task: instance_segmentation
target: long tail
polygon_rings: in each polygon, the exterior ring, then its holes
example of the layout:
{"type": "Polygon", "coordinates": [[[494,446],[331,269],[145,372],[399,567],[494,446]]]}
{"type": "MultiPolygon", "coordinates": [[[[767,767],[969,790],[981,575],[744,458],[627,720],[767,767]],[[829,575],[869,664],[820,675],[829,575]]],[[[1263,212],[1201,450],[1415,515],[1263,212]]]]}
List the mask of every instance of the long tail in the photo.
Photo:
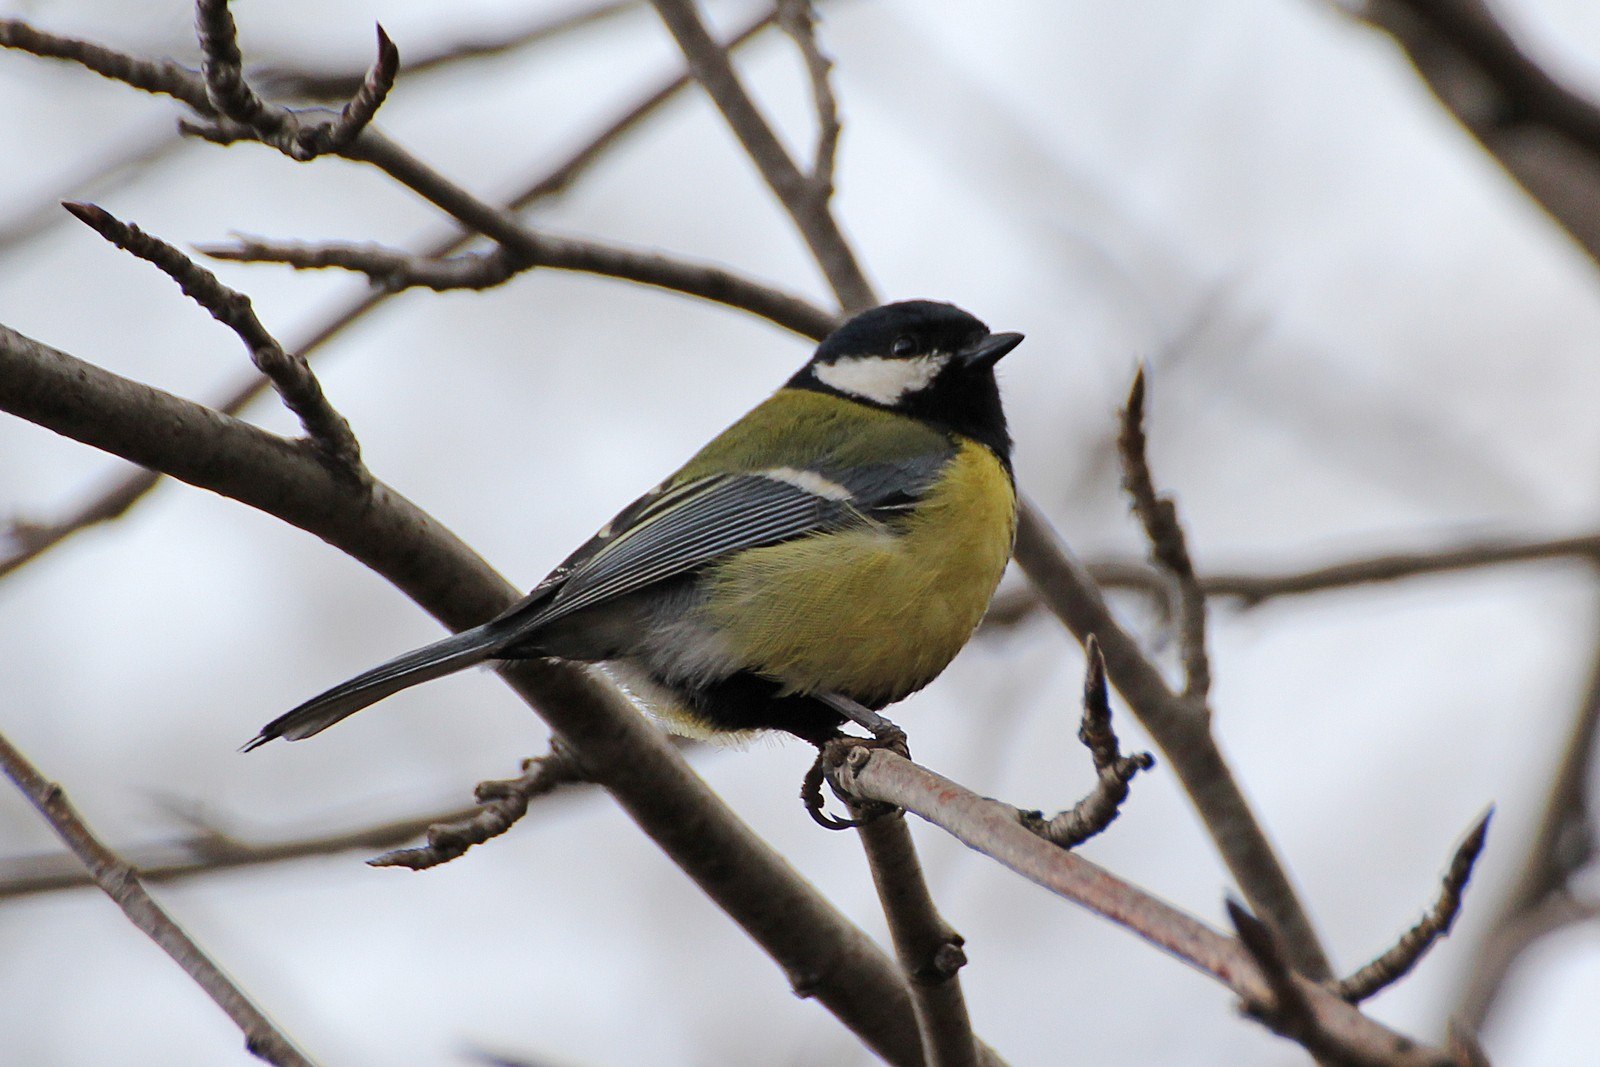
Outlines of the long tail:
{"type": "Polygon", "coordinates": [[[241,750],[248,752],[278,737],[293,741],[310,737],[362,709],[408,687],[452,673],[492,658],[505,643],[506,630],[490,622],[404,654],[359,675],[309,700],[269,723],[241,750]]]}

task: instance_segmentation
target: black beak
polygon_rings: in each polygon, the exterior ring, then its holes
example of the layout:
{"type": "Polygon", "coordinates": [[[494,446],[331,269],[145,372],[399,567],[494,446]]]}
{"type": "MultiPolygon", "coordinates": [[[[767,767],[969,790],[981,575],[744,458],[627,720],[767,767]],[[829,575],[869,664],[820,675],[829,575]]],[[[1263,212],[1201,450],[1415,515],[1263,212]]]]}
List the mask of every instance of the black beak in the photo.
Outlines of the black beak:
{"type": "Polygon", "coordinates": [[[1024,334],[1014,332],[990,333],[974,344],[960,351],[959,356],[963,364],[969,368],[989,368],[1024,340],[1024,334]]]}

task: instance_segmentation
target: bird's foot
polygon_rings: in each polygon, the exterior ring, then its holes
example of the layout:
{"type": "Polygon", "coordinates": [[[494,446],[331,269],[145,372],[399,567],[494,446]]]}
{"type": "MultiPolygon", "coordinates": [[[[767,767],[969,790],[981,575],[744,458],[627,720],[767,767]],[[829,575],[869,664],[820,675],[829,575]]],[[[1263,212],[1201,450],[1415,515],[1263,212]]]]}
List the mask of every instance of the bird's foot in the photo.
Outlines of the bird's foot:
{"type": "Polygon", "coordinates": [[[881,716],[876,716],[883,729],[874,729],[875,736],[871,739],[841,734],[818,745],[817,757],[803,779],[800,795],[808,813],[818,825],[831,830],[845,830],[855,828],[897,811],[894,806],[873,801],[849,801],[853,816],[842,819],[826,812],[822,786],[829,768],[842,765],[852,751],[859,749],[884,749],[908,759],[910,755],[905,732],[881,716]]]}

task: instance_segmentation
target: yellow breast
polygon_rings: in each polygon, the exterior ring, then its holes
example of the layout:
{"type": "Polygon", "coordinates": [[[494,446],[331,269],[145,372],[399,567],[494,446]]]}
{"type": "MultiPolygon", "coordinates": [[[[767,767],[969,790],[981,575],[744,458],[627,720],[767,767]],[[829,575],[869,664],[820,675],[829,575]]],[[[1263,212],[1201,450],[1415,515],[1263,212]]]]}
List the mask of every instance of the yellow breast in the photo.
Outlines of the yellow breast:
{"type": "Polygon", "coordinates": [[[748,551],[714,567],[706,576],[706,611],[730,646],[731,657],[757,673],[783,681],[793,692],[835,692],[876,707],[899,699],[931,682],[959,652],[979,622],[1009,558],[1015,534],[1016,500],[1010,477],[990,449],[964,440],[935,488],[897,529],[871,525],[748,551]]]}

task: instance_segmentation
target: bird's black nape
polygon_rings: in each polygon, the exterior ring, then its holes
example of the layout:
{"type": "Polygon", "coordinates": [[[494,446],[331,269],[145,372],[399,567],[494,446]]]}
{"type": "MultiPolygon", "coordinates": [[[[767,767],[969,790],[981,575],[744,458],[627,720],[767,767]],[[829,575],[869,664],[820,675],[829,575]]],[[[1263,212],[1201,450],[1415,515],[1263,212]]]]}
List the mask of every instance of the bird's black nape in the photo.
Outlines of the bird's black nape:
{"type": "Polygon", "coordinates": [[[822,392],[898,412],[970,438],[990,448],[1010,470],[1011,443],[993,370],[994,363],[1021,340],[1020,335],[992,334],[981,320],[953,304],[924,300],[911,300],[884,305],[861,313],[841,325],[819,345],[810,361],[787,383],[788,387],[822,392]],[[871,388],[852,388],[844,373],[853,365],[871,365],[871,388]],[[898,366],[906,369],[899,375],[906,384],[897,389],[894,380],[898,366]]]}

